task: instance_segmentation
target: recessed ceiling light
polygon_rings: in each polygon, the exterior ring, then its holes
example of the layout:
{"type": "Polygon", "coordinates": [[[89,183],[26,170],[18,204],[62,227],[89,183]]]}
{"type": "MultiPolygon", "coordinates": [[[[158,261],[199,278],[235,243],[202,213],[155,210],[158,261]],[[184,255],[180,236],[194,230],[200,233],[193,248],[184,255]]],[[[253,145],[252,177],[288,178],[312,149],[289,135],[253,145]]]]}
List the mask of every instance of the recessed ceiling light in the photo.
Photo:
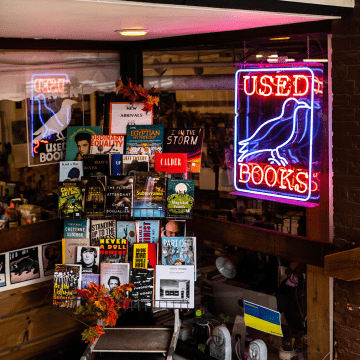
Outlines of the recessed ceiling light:
{"type": "Polygon", "coordinates": [[[275,40],[287,40],[291,38],[289,37],[277,37],[273,38],[268,39],[272,41],[275,40]]]}
{"type": "Polygon", "coordinates": [[[124,36],[142,36],[146,35],[148,31],[144,29],[123,29],[122,30],[118,30],[114,31],[117,32],[124,36]]]}
{"type": "Polygon", "coordinates": [[[313,58],[315,59],[303,59],[303,62],[328,62],[328,59],[317,59],[313,58]]]}

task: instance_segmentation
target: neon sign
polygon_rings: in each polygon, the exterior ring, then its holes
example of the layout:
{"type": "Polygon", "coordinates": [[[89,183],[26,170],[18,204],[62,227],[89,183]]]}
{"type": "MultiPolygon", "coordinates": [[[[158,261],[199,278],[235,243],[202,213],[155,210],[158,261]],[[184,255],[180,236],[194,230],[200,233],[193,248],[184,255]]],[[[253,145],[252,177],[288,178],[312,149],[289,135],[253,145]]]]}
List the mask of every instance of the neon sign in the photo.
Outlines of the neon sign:
{"type": "Polygon", "coordinates": [[[71,106],[77,102],[70,99],[61,100],[58,96],[64,96],[70,83],[70,80],[67,74],[35,74],[31,76],[30,115],[30,122],[28,127],[29,149],[29,166],[49,164],[65,159],[66,136],[65,132],[71,120],[71,106]]]}
{"type": "Polygon", "coordinates": [[[238,70],[236,76],[234,158],[234,185],[238,195],[248,196],[276,201],[293,203],[304,206],[317,206],[319,199],[320,179],[321,127],[323,83],[323,72],[321,66],[305,67],[297,65],[284,67],[267,65],[255,66],[238,70]]]}

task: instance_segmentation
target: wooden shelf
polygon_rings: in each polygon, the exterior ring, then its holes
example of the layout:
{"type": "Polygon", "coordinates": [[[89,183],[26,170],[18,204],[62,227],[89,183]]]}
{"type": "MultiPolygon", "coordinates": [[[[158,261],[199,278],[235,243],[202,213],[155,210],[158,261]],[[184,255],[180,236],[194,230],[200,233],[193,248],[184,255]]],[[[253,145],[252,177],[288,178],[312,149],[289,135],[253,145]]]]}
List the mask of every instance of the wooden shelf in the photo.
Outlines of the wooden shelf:
{"type": "Polygon", "coordinates": [[[198,215],[194,215],[192,220],[187,220],[187,230],[195,233],[198,239],[202,239],[238,247],[245,249],[263,253],[290,260],[320,267],[324,267],[324,256],[332,253],[332,244],[312,240],[308,238],[299,236],[281,233],[273,231],[226,221],[218,220],[214,218],[205,217],[198,215]]]}
{"type": "Polygon", "coordinates": [[[324,274],[331,277],[347,281],[352,281],[360,279],[360,248],[356,248],[354,249],[340,252],[325,256],[324,263],[324,274]]]}

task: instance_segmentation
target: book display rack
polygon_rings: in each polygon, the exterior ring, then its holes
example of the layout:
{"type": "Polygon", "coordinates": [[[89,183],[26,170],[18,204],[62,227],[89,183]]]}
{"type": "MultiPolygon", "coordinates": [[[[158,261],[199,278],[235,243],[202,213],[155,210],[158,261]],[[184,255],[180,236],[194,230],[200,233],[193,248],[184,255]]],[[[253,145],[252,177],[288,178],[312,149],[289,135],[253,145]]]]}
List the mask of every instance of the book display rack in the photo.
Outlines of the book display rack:
{"type": "MultiPolygon", "coordinates": [[[[159,309],[169,309],[174,312],[175,318],[173,326],[149,326],[105,327],[100,319],[97,324],[105,331],[89,345],[83,357],[89,358],[89,354],[109,352],[122,353],[161,353],[169,360],[173,357],[180,329],[179,310],[194,309],[196,265],[196,237],[186,237],[186,220],[193,217],[195,181],[188,178],[193,172],[199,172],[203,129],[164,129],[163,125],[127,125],[125,144],[115,153],[82,155],[79,144],[67,144],[72,153],[67,150],[67,164],[61,164],[62,172],[59,181],[59,218],[64,219],[63,260],[62,268],[68,266],[71,272],[77,269],[81,277],[76,279],[84,290],[91,283],[106,287],[111,295],[114,288],[127,284],[134,284],[134,290],[127,295],[130,300],[123,301],[118,305],[127,311],[153,311],[159,309]],[[187,142],[191,137],[193,145],[185,147],[178,145],[182,135],[187,142]],[[85,256],[94,257],[94,264],[85,269],[85,256]],[[166,151],[164,137],[174,138],[172,146],[166,151]],[[64,259],[73,259],[69,264],[64,259]],[[85,239],[90,242],[86,246],[85,239]]],[[[79,300],[73,299],[73,304],[69,306],[62,305],[61,293],[67,293],[64,284],[71,274],[61,274],[55,267],[54,296],[57,306],[77,308],[79,300]]],[[[91,144],[107,136],[97,134],[91,136],[91,144]]],[[[79,128],[69,130],[74,141],[79,128]]],[[[92,133],[91,126],[81,128],[82,132],[92,133]]],[[[84,134],[78,142],[87,141],[84,134]]],[[[115,140],[109,137],[108,143],[115,140]]]]}

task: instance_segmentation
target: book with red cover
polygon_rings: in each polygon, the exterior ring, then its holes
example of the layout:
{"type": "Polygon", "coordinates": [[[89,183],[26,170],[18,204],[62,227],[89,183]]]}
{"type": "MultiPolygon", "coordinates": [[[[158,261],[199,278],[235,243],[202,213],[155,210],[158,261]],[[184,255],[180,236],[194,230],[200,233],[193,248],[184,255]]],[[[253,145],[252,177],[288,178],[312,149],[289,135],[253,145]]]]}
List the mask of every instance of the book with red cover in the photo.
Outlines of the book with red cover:
{"type": "Polygon", "coordinates": [[[157,264],[158,244],[154,243],[135,243],[133,246],[133,268],[154,268],[157,264]]]}
{"type": "Polygon", "coordinates": [[[155,153],[155,172],[178,173],[187,173],[187,153],[155,153]]]}

